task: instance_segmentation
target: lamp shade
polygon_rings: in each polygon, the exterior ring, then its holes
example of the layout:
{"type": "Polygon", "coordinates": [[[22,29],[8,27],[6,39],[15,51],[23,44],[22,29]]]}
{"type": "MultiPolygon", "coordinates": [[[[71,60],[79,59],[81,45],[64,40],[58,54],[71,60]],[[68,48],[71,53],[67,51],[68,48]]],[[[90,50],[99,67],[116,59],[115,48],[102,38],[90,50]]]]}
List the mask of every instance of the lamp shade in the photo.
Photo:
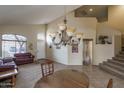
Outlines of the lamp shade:
{"type": "Polygon", "coordinates": [[[59,30],[63,31],[64,30],[67,28],[66,24],[59,24],[58,27],[59,25],[59,30]]]}
{"type": "Polygon", "coordinates": [[[73,36],[75,31],[75,28],[68,28],[67,31],[67,35],[69,36],[73,36]]]}

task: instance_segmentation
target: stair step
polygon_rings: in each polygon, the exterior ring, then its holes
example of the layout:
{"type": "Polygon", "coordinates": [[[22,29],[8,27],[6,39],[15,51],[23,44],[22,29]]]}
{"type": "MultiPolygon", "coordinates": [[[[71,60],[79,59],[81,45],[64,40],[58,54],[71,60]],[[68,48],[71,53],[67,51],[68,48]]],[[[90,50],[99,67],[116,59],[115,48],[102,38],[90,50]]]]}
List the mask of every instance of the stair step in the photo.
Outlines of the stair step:
{"type": "Polygon", "coordinates": [[[124,51],[121,51],[120,54],[124,54],[124,51]]]}
{"type": "Polygon", "coordinates": [[[116,55],[116,57],[123,58],[124,58],[124,54],[120,54],[116,55]]]}
{"type": "Polygon", "coordinates": [[[108,62],[118,65],[124,67],[124,63],[116,60],[110,59],[108,59],[108,62]]]}
{"type": "Polygon", "coordinates": [[[99,65],[101,69],[107,72],[109,72],[109,73],[119,77],[124,79],[124,73],[117,70],[106,65],[102,64],[99,65]]]}
{"type": "Polygon", "coordinates": [[[123,62],[124,62],[124,58],[120,57],[112,57],[112,59],[117,60],[123,62]]]}
{"type": "Polygon", "coordinates": [[[122,47],[122,51],[124,48],[124,47],[122,47]]]}
{"type": "Polygon", "coordinates": [[[122,72],[124,72],[124,67],[114,64],[111,62],[103,62],[103,64],[113,68],[118,70],[122,72]]]}

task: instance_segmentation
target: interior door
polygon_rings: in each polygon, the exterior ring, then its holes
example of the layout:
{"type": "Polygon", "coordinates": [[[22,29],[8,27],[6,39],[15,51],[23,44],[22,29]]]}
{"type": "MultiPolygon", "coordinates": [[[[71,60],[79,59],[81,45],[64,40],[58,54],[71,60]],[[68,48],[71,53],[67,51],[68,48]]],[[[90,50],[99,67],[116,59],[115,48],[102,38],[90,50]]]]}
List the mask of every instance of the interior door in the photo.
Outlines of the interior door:
{"type": "Polygon", "coordinates": [[[45,58],[45,51],[44,42],[41,40],[37,40],[37,59],[45,58]]]}
{"type": "Polygon", "coordinates": [[[92,45],[93,47],[92,43],[93,45],[93,40],[91,39],[84,39],[83,42],[83,63],[84,65],[88,65],[92,64],[92,45]]]}

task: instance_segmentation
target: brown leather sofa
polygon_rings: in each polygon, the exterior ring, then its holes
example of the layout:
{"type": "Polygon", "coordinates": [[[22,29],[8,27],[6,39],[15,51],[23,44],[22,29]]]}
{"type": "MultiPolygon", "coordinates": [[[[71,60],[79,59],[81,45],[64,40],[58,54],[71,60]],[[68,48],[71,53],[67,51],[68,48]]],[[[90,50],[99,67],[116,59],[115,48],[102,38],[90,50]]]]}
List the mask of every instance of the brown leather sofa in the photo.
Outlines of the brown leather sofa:
{"type": "Polygon", "coordinates": [[[15,55],[14,53],[14,58],[15,56],[14,60],[17,65],[21,65],[34,62],[34,56],[30,53],[16,53],[15,55]]]}

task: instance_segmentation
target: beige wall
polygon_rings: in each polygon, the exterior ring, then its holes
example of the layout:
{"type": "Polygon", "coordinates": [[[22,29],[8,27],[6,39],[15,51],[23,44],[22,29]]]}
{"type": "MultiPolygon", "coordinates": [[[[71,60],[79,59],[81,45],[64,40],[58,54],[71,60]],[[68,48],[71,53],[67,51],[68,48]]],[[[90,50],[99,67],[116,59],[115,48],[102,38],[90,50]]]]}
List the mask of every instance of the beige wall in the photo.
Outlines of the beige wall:
{"type": "Polygon", "coordinates": [[[108,24],[114,28],[115,28],[123,32],[124,32],[124,25],[123,27],[124,21],[124,11],[123,13],[124,9],[124,5],[112,5],[114,6],[110,6],[108,10],[109,10],[109,14],[108,12],[109,16],[108,17],[109,21],[108,19],[108,24]]]}
{"type": "Polygon", "coordinates": [[[41,45],[43,45],[41,49],[43,50],[42,56],[45,57],[45,30],[45,25],[0,25],[0,32],[1,36],[3,34],[17,34],[22,35],[26,37],[28,42],[27,41],[27,46],[30,44],[28,43],[32,43],[33,45],[33,49],[34,50],[30,51],[28,47],[27,48],[27,51],[31,52],[35,55],[36,57],[37,55],[37,34],[39,33],[43,34],[43,39],[42,43],[44,43],[44,44],[41,45]]]}
{"type": "Polygon", "coordinates": [[[122,41],[122,36],[120,35],[115,35],[114,42],[114,47],[115,45],[114,50],[116,56],[122,49],[122,42],[119,41],[122,41]]]}
{"type": "Polygon", "coordinates": [[[52,45],[52,48],[49,48],[49,46],[51,42],[51,38],[49,37],[49,33],[52,32],[57,31],[58,30],[57,25],[60,21],[61,23],[61,19],[56,21],[55,21],[49,24],[48,23],[47,32],[47,58],[51,59],[57,62],[59,62],[63,64],[68,64],[68,47],[62,46],[61,49],[56,49],[56,47],[52,45]]]}
{"type": "Polygon", "coordinates": [[[121,32],[119,30],[115,29],[113,29],[113,28],[109,26],[107,22],[103,23],[97,23],[97,34],[111,36],[112,38],[112,44],[104,44],[106,45],[102,44],[96,44],[95,48],[94,52],[95,50],[95,57],[94,55],[95,63],[93,64],[97,65],[103,61],[107,61],[105,60],[110,59],[113,57],[120,52],[118,51],[121,51],[121,32]]]}
{"type": "MultiPolygon", "coordinates": [[[[75,27],[77,32],[83,32],[83,39],[89,39],[87,38],[92,39],[93,39],[93,46],[95,45],[95,41],[96,29],[96,25],[97,21],[96,18],[91,18],[93,17],[88,18],[82,17],[83,18],[77,17],[79,18],[74,17],[74,12],[73,12],[69,14],[68,13],[67,19],[68,17],[68,23],[71,27],[75,27]]],[[[71,65],[82,65],[83,57],[83,41],[81,41],[80,45],[78,47],[79,50],[78,53],[72,53],[72,47],[70,46],[68,50],[68,61],[69,59],[68,64],[71,65]]]]}

